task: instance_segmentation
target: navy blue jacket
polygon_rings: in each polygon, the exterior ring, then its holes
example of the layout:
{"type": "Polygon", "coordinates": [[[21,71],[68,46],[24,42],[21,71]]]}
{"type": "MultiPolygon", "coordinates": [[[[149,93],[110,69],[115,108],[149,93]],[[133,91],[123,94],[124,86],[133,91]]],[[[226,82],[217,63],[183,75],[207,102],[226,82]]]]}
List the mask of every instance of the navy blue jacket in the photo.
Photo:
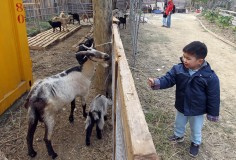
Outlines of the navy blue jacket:
{"type": "Polygon", "coordinates": [[[171,70],[167,72],[165,76],[158,78],[160,82],[160,89],[164,89],[169,88],[176,85],[176,95],[175,106],[178,111],[182,113],[186,116],[194,116],[201,115],[206,113],[212,116],[219,116],[220,104],[220,87],[219,80],[217,76],[206,61],[206,65],[202,67],[195,73],[191,76],[187,68],[181,63],[173,66],[171,70]]]}

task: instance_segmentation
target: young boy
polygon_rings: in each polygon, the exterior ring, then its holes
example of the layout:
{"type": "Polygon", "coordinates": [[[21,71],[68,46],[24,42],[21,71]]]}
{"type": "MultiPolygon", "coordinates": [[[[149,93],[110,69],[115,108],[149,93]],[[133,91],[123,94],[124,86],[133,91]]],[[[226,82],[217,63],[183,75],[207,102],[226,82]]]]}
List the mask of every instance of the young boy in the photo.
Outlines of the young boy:
{"type": "Polygon", "coordinates": [[[175,122],[174,135],[168,138],[170,141],[177,142],[183,142],[184,140],[185,128],[188,121],[191,129],[191,144],[189,153],[192,157],[196,157],[199,151],[199,147],[201,143],[201,133],[203,125],[204,119],[204,114],[207,114],[207,119],[215,122],[219,120],[220,98],[220,89],[219,80],[217,76],[213,70],[211,70],[210,64],[204,60],[207,54],[207,48],[205,44],[198,41],[194,41],[187,45],[183,49],[183,57],[181,57],[181,63],[173,66],[171,70],[167,72],[165,76],[158,78],[148,78],[148,83],[151,88],[155,90],[168,88],[176,85],[176,93],[175,108],[177,109],[175,122]]]}

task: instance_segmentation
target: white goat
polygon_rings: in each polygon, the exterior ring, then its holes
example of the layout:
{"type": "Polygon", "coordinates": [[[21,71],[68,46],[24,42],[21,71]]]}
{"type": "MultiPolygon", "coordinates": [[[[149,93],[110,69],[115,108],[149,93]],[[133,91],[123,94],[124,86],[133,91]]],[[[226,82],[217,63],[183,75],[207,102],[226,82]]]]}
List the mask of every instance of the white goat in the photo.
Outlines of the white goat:
{"type": "Polygon", "coordinates": [[[101,132],[104,126],[104,120],[105,120],[108,118],[106,117],[107,113],[107,109],[108,105],[112,105],[112,101],[104,96],[100,94],[96,96],[91,103],[90,106],[89,112],[87,116],[85,130],[86,128],[86,145],[89,146],[90,144],[90,139],[93,127],[96,122],[96,126],[97,138],[100,139],[102,138],[102,134],[101,132]]]}
{"type": "Polygon", "coordinates": [[[83,113],[85,117],[87,115],[85,111],[86,105],[85,100],[89,91],[91,80],[95,72],[97,64],[101,64],[107,66],[106,62],[110,58],[108,54],[83,46],[89,50],[85,51],[80,51],[76,53],[76,58],[80,65],[69,69],[62,72],[56,75],[46,78],[42,80],[38,80],[32,87],[26,100],[25,107],[28,108],[28,130],[27,137],[28,155],[34,158],[37,154],[33,148],[33,139],[36,128],[39,120],[45,124],[45,134],[44,139],[47,149],[48,153],[53,159],[57,157],[57,153],[55,153],[51,144],[51,141],[53,130],[55,123],[55,116],[57,112],[62,109],[65,104],[71,103],[71,111],[69,119],[73,123],[73,113],[75,106],[75,99],[78,95],[82,97],[83,113]]]}
{"type": "Polygon", "coordinates": [[[70,30],[67,28],[67,26],[68,22],[69,23],[72,18],[73,20],[73,16],[72,15],[68,15],[66,18],[60,17],[53,17],[52,21],[54,22],[57,21],[61,22],[62,28],[63,26],[63,32],[64,30],[65,28],[67,32],[68,31],[70,30]]]}
{"type": "Polygon", "coordinates": [[[66,16],[64,12],[65,11],[61,11],[60,15],[58,16],[61,18],[66,18],[66,16]]]}

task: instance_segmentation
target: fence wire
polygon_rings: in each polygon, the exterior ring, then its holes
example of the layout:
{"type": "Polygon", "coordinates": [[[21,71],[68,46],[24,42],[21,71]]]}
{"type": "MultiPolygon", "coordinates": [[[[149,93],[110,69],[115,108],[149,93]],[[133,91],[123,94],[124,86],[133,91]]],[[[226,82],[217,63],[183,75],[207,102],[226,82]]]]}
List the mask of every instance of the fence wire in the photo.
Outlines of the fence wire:
{"type": "Polygon", "coordinates": [[[140,19],[142,12],[142,0],[130,0],[130,22],[131,30],[132,42],[133,58],[133,63],[132,67],[135,67],[137,51],[138,51],[138,45],[137,47],[138,37],[139,29],[140,19]]]}

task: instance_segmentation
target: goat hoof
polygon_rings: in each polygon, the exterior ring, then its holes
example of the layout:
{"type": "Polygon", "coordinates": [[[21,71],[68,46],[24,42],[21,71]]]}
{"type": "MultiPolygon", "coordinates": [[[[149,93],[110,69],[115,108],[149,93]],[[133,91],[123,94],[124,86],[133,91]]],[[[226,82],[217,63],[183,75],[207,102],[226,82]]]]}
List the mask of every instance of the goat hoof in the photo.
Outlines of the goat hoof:
{"type": "Polygon", "coordinates": [[[53,158],[51,159],[54,159],[58,156],[57,153],[53,153],[51,157],[53,158]]]}
{"type": "Polygon", "coordinates": [[[90,142],[88,141],[86,141],[86,145],[89,146],[90,146],[90,142]]]}
{"type": "Polygon", "coordinates": [[[74,120],[73,116],[70,116],[69,119],[70,123],[73,123],[74,121],[74,120]]]}
{"type": "Polygon", "coordinates": [[[102,135],[101,134],[97,134],[97,137],[98,139],[102,139],[102,135]]]}
{"type": "Polygon", "coordinates": [[[83,113],[83,117],[86,118],[87,117],[87,113],[85,113],[87,112],[83,113]]]}
{"type": "Polygon", "coordinates": [[[37,154],[37,152],[33,151],[31,151],[31,152],[27,154],[31,157],[35,157],[37,154]]]}
{"type": "Polygon", "coordinates": [[[104,120],[107,121],[108,117],[107,119],[107,116],[104,116],[104,120]]]}

